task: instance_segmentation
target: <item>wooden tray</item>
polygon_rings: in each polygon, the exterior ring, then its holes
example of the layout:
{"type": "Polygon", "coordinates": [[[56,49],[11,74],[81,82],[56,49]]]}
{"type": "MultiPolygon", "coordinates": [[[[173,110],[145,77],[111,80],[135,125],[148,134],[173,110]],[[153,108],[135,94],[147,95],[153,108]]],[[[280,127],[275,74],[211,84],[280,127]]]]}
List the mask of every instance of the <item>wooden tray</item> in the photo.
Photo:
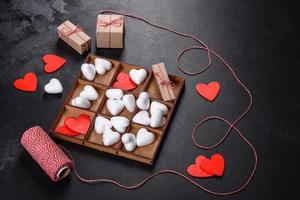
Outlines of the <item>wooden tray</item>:
{"type": "Polygon", "coordinates": [[[94,55],[90,54],[86,59],[85,63],[94,63],[94,59],[97,57],[103,58],[109,60],[113,65],[112,69],[103,75],[97,74],[95,80],[91,82],[87,80],[80,74],[76,80],[68,96],[67,97],[63,106],[56,118],[51,129],[52,136],[67,141],[98,150],[144,163],[152,165],[158,149],[165,133],[171,117],[183,88],[185,80],[184,78],[175,76],[169,75],[170,80],[174,82],[176,86],[176,100],[168,102],[163,101],[157,84],[153,75],[152,70],[145,68],[148,72],[148,76],[142,84],[130,91],[124,91],[124,93],[131,93],[137,98],[142,91],[148,91],[151,101],[154,100],[162,103],[168,106],[169,111],[166,115],[166,122],[163,127],[157,128],[145,127],[141,125],[133,123],[131,121],[134,115],[139,111],[137,107],[133,113],[128,112],[125,108],[123,110],[119,115],[127,117],[131,122],[126,131],[130,133],[136,134],[139,128],[145,128],[155,134],[155,141],[150,145],[142,147],[138,147],[132,152],[128,152],[124,149],[121,141],[111,146],[104,146],[102,140],[102,134],[97,134],[94,129],[94,123],[96,116],[102,116],[109,119],[111,115],[107,110],[105,105],[107,99],[105,95],[106,90],[113,87],[112,86],[119,72],[128,72],[132,69],[140,69],[141,67],[94,55]],[[54,131],[58,126],[63,125],[65,117],[70,116],[76,117],[81,114],[86,114],[90,116],[92,122],[87,134],[73,137],[66,136],[54,131]],[[83,87],[88,84],[94,86],[100,97],[95,101],[91,101],[92,105],[89,109],[83,109],[72,106],[70,102],[73,98],[78,96],[83,87]]]}

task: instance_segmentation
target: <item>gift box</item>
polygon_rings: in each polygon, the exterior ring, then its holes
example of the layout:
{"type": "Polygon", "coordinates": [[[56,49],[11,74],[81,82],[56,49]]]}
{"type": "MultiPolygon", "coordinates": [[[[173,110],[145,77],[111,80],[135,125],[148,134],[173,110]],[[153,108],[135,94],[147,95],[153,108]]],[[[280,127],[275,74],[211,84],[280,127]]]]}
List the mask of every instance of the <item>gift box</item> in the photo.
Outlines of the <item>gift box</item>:
{"type": "Polygon", "coordinates": [[[123,48],[124,27],[124,16],[122,15],[105,15],[99,14],[97,20],[96,31],[97,47],[100,48],[123,48]]]}
{"type": "Polygon", "coordinates": [[[176,99],[176,93],[175,93],[177,89],[175,83],[172,81],[170,81],[169,76],[166,70],[164,63],[157,63],[159,64],[152,65],[153,74],[154,74],[157,85],[160,91],[160,93],[164,101],[172,101],[176,99]]]}
{"type": "Polygon", "coordinates": [[[90,49],[91,45],[91,39],[87,34],[83,32],[82,28],[78,25],[77,26],[67,20],[58,27],[57,29],[59,37],[63,40],[70,46],[74,49],[80,54],[82,54],[89,49],[90,49]]]}

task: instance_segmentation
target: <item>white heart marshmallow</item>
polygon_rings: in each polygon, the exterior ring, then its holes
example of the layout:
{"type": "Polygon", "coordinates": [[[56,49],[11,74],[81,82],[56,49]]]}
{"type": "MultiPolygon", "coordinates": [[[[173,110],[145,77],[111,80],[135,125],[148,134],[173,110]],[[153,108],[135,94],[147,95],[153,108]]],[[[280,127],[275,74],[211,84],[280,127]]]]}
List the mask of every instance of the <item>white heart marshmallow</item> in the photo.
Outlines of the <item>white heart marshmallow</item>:
{"type": "Polygon", "coordinates": [[[110,122],[111,120],[112,125],[118,132],[123,133],[125,132],[127,127],[128,127],[129,123],[129,120],[125,117],[121,116],[117,116],[115,117],[111,117],[110,122]]]}
{"type": "Polygon", "coordinates": [[[132,69],[131,71],[130,69],[129,75],[132,81],[138,85],[139,85],[144,81],[147,76],[147,71],[145,69],[141,69],[137,70],[138,69],[132,69]]]}
{"type": "Polygon", "coordinates": [[[91,104],[92,103],[88,102],[90,101],[82,97],[77,97],[71,100],[71,105],[75,106],[76,107],[83,108],[85,109],[90,108],[91,104]]]}
{"type": "Polygon", "coordinates": [[[137,100],[136,99],[136,104],[139,109],[144,110],[148,110],[150,105],[150,101],[149,94],[147,92],[144,92],[140,93],[140,94],[137,100]]]}
{"type": "Polygon", "coordinates": [[[137,133],[136,140],[137,146],[140,147],[148,145],[154,142],[155,139],[155,135],[151,132],[150,132],[146,129],[145,128],[141,128],[137,133]]]}
{"type": "Polygon", "coordinates": [[[83,75],[87,80],[92,81],[94,80],[96,73],[95,66],[93,64],[85,63],[81,65],[81,71],[83,75]]]}
{"type": "Polygon", "coordinates": [[[100,58],[95,58],[95,60],[94,60],[96,72],[101,75],[105,74],[108,71],[112,68],[112,63],[110,61],[100,58]]]}
{"type": "Polygon", "coordinates": [[[61,93],[63,92],[63,88],[60,81],[56,78],[52,78],[44,87],[44,91],[49,94],[56,94],[61,93]]]}
{"type": "Polygon", "coordinates": [[[106,118],[101,116],[97,116],[95,122],[94,126],[95,128],[95,132],[99,134],[102,134],[107,128],[110,129],[112,128],[112,125],[109,119],[106,118]]]}
{"type": "Polygon", "coordinates": [[[150,120],[149,113],[146,111],[142,111],[138,112],[133,118],[132,121],[135,123],[147,126],[149,126],[150,122],[150,120]]]}
{"type": "Polygon", "coordinates": [[[80,93],[79,96],[88,99],[86,100],[91,100],[91,101],[99,99],[98,98],[98,94],[95,88],[94,87],[90,85],[86,85],[80,93]]]}
{"type": "Polygon", "coordinates": [[[125,133],[124,135],[123,133],[121,140],[124,145],[124,146],[126,150],[127,151],[131,152],[135,150],[136,146],[136,138],[134,134],[130,133],[125,133]]]}
{"type": "Polygon", "coordinates": [[[134,95],[130,94],[125,94],[122,98],[123,103],[126,108],[129,112],[134,112],[134,111],[136,107],[135,99],[134,95]]]}
{"type": "Polygon", "coordinates": [[[106,103],[107,110],[113,115],[114,115],[114,116],[119,114],[124,108],[124,104],[123,104],[122,100],[118,99],[108,99],[106,103]]]}

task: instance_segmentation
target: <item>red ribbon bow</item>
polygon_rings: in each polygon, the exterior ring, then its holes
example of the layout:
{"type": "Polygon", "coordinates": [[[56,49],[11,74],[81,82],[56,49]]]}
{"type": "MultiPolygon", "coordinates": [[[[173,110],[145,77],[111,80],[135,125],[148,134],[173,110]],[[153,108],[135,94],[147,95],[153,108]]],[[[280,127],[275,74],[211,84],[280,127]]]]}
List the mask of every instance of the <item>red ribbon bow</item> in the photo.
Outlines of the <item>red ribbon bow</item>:
{"type": "Polygon", "coordinates": [[[160,79],[160,83],[158,84],[162,85],[166,85],[168,87],[172,87],[170,88],[176,91],[176,86],[174,82],[172,81],[163,79],[163,77],[161,76],[162,75],[156,72],[154,72],[154,75],[158,77],[160,79]]]}
{"type": "Polygon", "coordinates": [[[110,26],[119,27],[123,25],[123,17],[119,17],[119,18],[112,20],[108,21],[100,20],[98,22],[98,26],[103,27],[106,29],[106,28],[110,26]]]}

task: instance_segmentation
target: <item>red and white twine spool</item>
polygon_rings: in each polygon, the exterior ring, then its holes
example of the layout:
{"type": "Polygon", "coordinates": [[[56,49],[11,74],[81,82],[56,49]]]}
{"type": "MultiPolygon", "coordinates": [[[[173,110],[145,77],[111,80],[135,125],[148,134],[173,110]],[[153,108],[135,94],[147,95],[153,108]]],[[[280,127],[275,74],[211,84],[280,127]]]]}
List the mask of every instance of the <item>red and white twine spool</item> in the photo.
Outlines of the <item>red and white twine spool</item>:
{"type": "Polygon", "coordinates": [[[21,139],[21,142],[24,147],[32,157],[40,166],[54,182],[58,181],[66,177],[70,172],[73,167],[72,161],[63,151],[48,135],[41,127],[35,126],[25,131],[21,139]]]}

